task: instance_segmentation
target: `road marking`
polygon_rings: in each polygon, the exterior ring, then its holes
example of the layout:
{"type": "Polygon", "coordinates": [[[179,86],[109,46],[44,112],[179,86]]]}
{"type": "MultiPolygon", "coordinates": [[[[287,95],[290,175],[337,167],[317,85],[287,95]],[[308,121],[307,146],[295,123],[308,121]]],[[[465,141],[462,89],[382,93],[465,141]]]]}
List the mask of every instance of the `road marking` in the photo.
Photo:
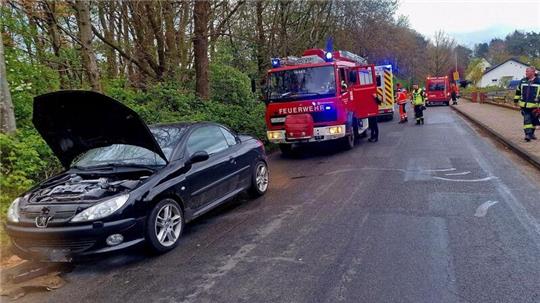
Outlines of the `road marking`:
{"type": "Polygon", "coordinates": [[[428,170],[424,170],[422,171],[431,172],[443,172],[454,171],[457,169],[455,168],[449,168],[445,169],[436,169],[428,170]]]}
{"type": "Polygon", "coordinates": [[[482,217],[486,216],[488,209],[492,206],[498,203],[498,201],[490,201],[492,200],[485,202],[478,207],[474,215],[476,217],[482,217]]]}
{"type": "Polygon", "coordinates": [[[469,171],[464,171],[466,172],[456,173],[452,173],[444,174],[447,176],[455,176],[462,175],[466,175],[472,173],[469,171]]]}
{"type": "Polygon", "coordinates": [[[434,179],[442,180],[446,181],[459,182],[482,182],[497,179],[497,177],[491,176],[479,179],[469,179],[471,180],[463,179],[451,179],[440,177],[433,176],[434,179]]]}

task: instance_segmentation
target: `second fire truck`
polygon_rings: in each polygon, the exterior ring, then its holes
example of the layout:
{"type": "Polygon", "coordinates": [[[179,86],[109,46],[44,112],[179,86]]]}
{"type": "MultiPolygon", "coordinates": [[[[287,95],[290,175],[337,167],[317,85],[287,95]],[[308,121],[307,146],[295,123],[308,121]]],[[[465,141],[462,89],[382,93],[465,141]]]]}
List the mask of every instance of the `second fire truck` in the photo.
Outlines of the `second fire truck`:
{"type": "Polygon", "coordinates": [[[364,133],[368,127],[368,117],[379,115],[378,106],[375,100],[377,89],[375,66],[367,63],[365,59],[357,55],[344,51],[325,52],[321,49],[311,49],[305,51],[301,57],[289,57],[281,59],[272,58],[272,68],[268,73],[265,94],[267,135],[270,142],[277,143],[284,154],[291,152],[293,144],[300,144],[333,140],[340,143],[344,149],[350,149],[354,147],[356,138],[364,133]]]}

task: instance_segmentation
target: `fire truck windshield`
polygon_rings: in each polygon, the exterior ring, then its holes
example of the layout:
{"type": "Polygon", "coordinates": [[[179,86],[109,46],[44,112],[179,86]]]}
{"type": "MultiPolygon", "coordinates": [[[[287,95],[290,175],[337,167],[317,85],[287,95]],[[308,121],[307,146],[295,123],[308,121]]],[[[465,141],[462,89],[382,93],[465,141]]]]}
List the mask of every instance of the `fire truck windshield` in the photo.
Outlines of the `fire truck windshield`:
{"type": "Polygon", "coordinates": [[[304,99],[311,99],[335,96],[336,92],[336,83],[334,70],[334,66],[321,66],[319,67],[301,68],[274,72],[269,75],[268,88],[266,97],[269,102],[277,102],[304,99]]]}

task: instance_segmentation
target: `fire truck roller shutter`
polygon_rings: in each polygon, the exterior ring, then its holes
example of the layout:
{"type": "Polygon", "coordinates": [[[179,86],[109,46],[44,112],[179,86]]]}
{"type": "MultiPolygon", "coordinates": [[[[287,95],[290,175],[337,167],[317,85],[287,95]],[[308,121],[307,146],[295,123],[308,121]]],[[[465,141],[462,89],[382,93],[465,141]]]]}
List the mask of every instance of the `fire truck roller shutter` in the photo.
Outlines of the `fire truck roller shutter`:
{"type": "Polygon", "coordinates": [[[393,87],[393,77],[391,72],[389,68],[384,68],[384,87],[385,97],[384,99],[385,103],[391,104],[393,105],[394,104],[393,87]]]}

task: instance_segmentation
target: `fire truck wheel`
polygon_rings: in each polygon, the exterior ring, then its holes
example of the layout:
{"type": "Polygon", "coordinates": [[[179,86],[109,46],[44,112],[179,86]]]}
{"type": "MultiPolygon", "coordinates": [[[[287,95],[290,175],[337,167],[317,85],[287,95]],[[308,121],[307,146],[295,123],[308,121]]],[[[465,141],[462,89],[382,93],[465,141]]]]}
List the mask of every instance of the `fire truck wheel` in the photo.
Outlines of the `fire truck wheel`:
{"type": "Polygon", "coordinates": [[[359,131],[358,122],[356,118],[353,121],[353,129],[354,139],[354,143],[358,143],[361,137],[358,132],[359,131]]]}
{"type": "Polygon", "coordinates": [[[288,156],[292,154],[292,144],[279,144],[279,148],[283,156],[288,156]]]}
{"type": "Polygon", "coordinates": [[[355,140],[355,135],[353,130],[349,135],[345,136],[342,140],[343,140],[343,148],[346,150],[350,150],[354,148],[355,140]]]}

